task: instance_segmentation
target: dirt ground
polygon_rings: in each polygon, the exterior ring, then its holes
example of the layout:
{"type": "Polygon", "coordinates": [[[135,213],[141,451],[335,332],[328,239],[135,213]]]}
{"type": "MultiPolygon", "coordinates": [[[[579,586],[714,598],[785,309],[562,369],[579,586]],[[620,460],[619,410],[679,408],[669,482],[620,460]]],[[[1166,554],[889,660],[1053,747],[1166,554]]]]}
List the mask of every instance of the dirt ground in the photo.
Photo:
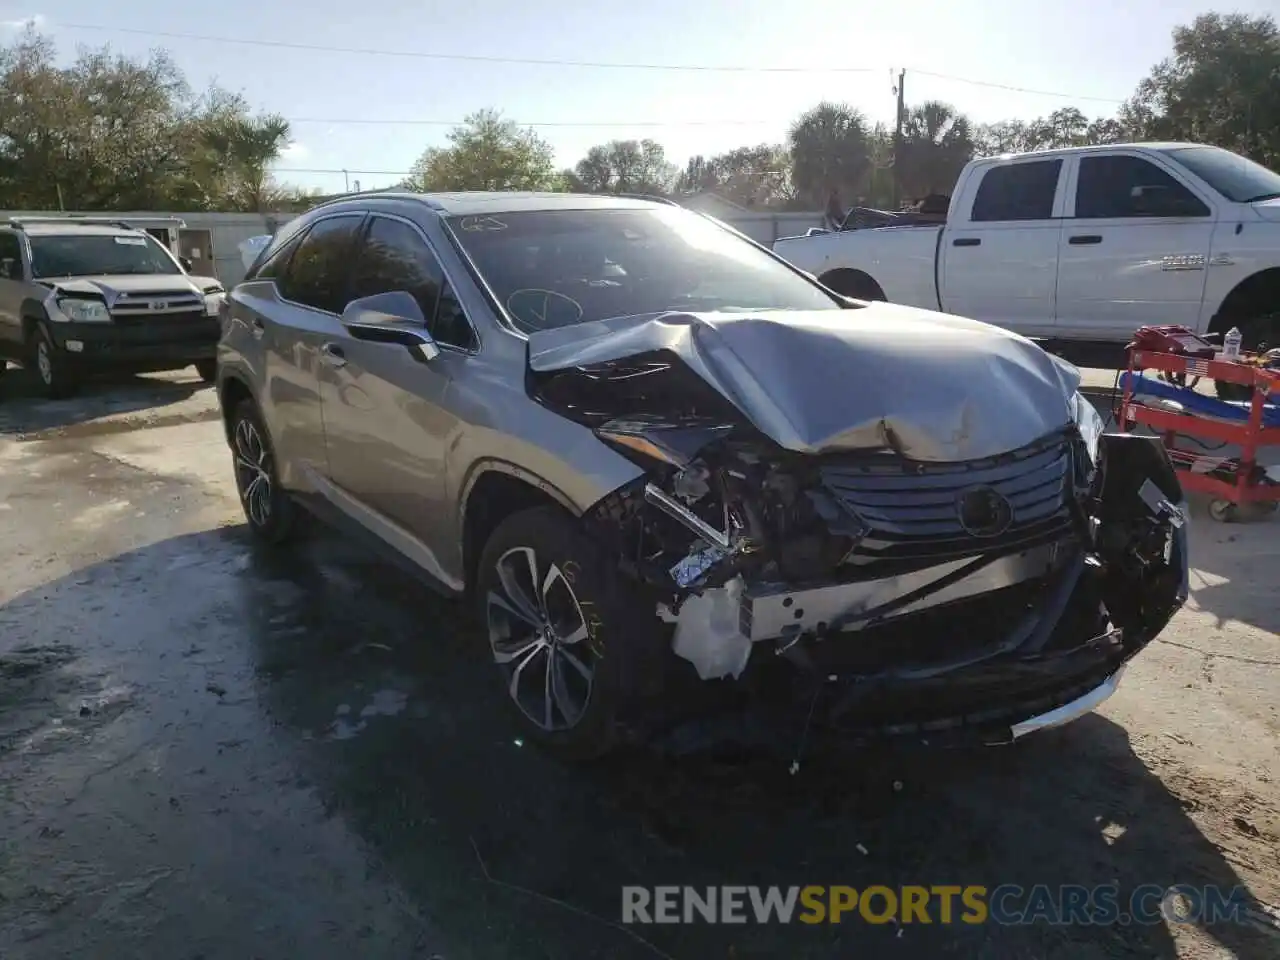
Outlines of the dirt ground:
{"type": "Polygon", "coordinates": [[[182,375],[92,386],[80,399],[49,404],[29,398],[11,372],[0,406],[0,958],[63,958],[570,958],[845,958],[853,956],[1040,958],[1280,957],[1280,520],[1223,527],[1198,512],[1192,522],[1192,602],[1131,666],[1118,693],[1094,715],[1002,750],[808,757],[795,777],[773,759],[629,755],[588,770],[562,766],[515,740],[477,636],[458,611],[353,545],[322,534],[284,557],[253,549],[243,526],[211,390],[182,375]],[[623,884],[931,884],[1242,885],[1250,896],[1247,922],[1221,925],[1007,926],[618,926],[623,884]]]}

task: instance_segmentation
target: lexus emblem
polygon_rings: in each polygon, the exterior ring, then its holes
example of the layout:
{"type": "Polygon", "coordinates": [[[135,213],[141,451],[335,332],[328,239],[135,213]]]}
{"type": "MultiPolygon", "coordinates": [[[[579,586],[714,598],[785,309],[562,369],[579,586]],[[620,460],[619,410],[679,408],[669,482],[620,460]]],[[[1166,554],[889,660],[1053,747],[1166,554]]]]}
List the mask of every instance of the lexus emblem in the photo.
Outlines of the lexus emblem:
{"type": "Polygon", "coordinates": [[[988,486],[977,486],[962,491],[957,498],[957,515],[962,528],[971,535],[977,537],[994,537],[1006,532],[1013,522],[1013,509],[1008,500],[998,491],[988,486]]]}

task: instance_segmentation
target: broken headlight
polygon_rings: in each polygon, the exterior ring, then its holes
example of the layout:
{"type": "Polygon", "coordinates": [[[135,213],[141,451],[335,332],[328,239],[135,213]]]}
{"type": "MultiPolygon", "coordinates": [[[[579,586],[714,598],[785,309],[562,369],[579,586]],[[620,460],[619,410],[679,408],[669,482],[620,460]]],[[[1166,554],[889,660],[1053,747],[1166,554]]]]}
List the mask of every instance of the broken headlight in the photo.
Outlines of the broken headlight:
{"type": "Polygon", "coordinates": [[[1075,423],[1083,441],[1092,465],[1096,466],[1098,459],[1099,444],[1105,429],[1104,422],[1093,405],[1081,392],[1076,391],[1072,399],[1072,410],[1075,423]]]}

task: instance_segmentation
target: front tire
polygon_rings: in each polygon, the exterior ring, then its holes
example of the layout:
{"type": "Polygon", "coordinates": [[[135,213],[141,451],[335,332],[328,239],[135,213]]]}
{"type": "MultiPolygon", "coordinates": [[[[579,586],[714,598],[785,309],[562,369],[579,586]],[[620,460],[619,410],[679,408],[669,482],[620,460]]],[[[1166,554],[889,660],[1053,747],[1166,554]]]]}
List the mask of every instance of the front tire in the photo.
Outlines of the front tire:
{"type": "Polygon", "coordinates": [[[37,329],[32,348],[33,366],[43,394],[49,399],[61,399],[75,394],[78,384],[69,356],[56,345],[47,327],[42,324],[37,329]]]}
{"type": "Polygon", "coordinates": [[[194,364],[197,374],[203,383],[210,384],[216,382],[217,372],[217,364],[216,359],[208,359],[199,361],[194,364]]]}
{"type": "Polygon", "coordinates": [[[488,641],[488,651],[502,678],[508,699],[528,737],[568,760],[590,760],[606,754],[619,743],[619,720],[640,672],[638,655],[652,646],[659,623],[651,607],[647,616],[636,590],[583,533],[574,519],[557,507],[548,506],[523,511],[505,519],[491,536],[480,558],[475,598],[488,641]]]}
{"type": "Polygon", "coordinates": [[[244,400],[237,405],[232,413],[231,442],[237,490],[251,531],[261,541],[274,545],[285,543],[294,537],[299,528],[298,507],[279,484],[276,460],[269,437],[255,404],[250,400],[244,400]]]}

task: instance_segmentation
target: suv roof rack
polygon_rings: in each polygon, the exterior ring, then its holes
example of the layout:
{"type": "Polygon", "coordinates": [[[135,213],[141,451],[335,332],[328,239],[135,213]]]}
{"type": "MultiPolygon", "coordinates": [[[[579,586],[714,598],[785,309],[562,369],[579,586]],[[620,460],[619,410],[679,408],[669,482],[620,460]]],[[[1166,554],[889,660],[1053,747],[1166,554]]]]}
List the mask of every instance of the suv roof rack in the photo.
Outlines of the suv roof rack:
{"type": "Polygon", "coordinates": [[[107,217],[85,216],[23,216],[9,218],[8,223],[16,229],[22,229],[28,224],[53,224],[113,226],[125,229],[139,229],[139,225],[187,227],[184,219],[178,217],[107,217]]]}

